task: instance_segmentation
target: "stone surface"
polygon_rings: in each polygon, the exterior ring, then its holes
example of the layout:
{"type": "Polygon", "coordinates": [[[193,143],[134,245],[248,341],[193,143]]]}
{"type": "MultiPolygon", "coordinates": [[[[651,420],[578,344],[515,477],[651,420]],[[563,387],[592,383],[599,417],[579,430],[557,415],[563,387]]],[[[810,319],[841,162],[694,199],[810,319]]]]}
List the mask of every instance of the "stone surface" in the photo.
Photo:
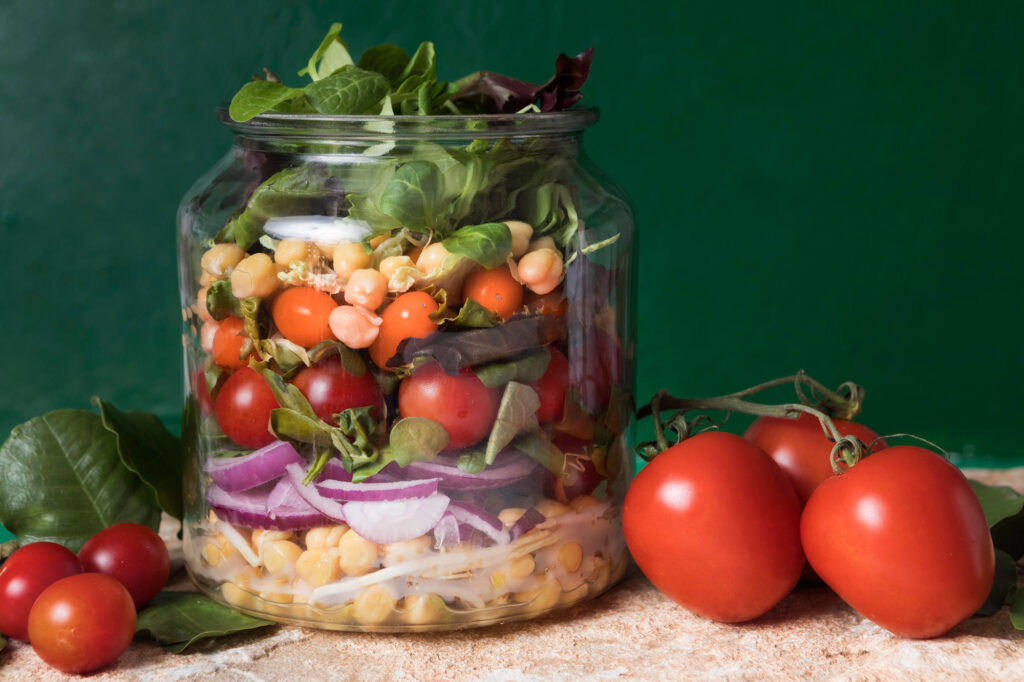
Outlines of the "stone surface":
{"type": "MultiPolygon", "coordinates": [[[[169,655],[150,642],[137,642],[110,668],[88,677],[92,680],[380,680],[447,680],[491,682],[517,682],[618,679],[656,680],[701,679],[877,679],[930,680],[1024,679],[1024,632],[1013,629],[1005,612],[989,618],[968,620],[943,638],[925,641],[903,640],[861,618],[825,588],[799,589],[768,614],[750,624],[722,625],[694,616],[661,595],[634,568],[621,583],[599,599],[540,620],[461,632],[401,635],[331,633],[293,627],[278,627],[253,634],[242,634],[200,646],[183,656],[169,655]]],[[[12,643],[0,655],[0,678],[22,680],[73,680],[43,665],[26,644],[12,643]]],[[[974,471],[969,474],[987,482],[1002,482],[1024,491],[1024,468],[1002,471],[974,471]]]]}

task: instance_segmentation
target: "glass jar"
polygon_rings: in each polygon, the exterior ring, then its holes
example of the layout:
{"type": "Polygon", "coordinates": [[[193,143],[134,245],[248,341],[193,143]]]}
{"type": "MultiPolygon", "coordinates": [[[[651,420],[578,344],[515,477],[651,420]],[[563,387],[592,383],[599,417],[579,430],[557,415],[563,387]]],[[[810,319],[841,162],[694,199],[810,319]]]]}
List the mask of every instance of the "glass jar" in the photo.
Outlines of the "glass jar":
{"type": "Polygon", "coordinates": [[[183,198],[178,217],[181,291],[184,317],[186,490],[185,559],[193,581],[212,598],[261,617],[338,630],[403,631],[460,628],[534,617],[603,593],[623,574],[628,560],[620,525],[621,502],[632,473],[631,450],[634,333],[632,211],[622,192],[587,160],[581,148],[582,131],[598,119],[594,109],[554,113],[465,117],[351,117],[268,114],[241,124],[219,115],[235,134],[233,149],[183,198]]]}

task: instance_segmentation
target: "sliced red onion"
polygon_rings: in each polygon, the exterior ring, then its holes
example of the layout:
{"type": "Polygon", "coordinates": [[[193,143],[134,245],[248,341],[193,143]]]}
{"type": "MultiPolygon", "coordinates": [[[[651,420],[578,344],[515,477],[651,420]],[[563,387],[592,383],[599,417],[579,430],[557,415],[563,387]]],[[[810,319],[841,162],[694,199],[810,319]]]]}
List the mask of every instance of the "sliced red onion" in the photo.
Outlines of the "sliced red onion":
{"type": "Polygon", "coordinates": [[[267,511],[268,492],[266,490],[238,492],[227,492],[215,484],[211,484],[207,489],[206,498],[210,506],[217,514],[219,518],[231,524],[251,528],[260,528],[276,530],[292,530],[310,528],[327,524],[327,519],[317,510],[310,508],[283,507],[276,510],[273,518],[267,511]]]}
{"type": "Polygon", "coordinates": [[[506,451],[495,464],[475,474],[468,473],[458,468],[457,459],[440,457],[428,462],[413,462],[405,467],[406,474],[418,478],[440,478],[439,488],[443,490],[480,490],[501,487],[517,482],[535,471],[540,465],[532,459],[515,451],[506,451]]]}
{"type": "Polygon", "coordinates": [[[276,441],[247,455],[228,458],[212,458],[207,460],[205,469],[219,488],[227,492],[237,492],[251,489],[257,486],[279,478],[284,474],[285,467],[292,463],[303,463],[303,459],[290,443],[282,441],[276,441]]]}
{"type": "Polygon", "coordinates": [[[391,501],[429,496],[437,492],[439,478],[403,481],[393,482],[374,482],[350,483],[339,481],[326,481],[316,486],[321,495],[329,498],[347,501],[391,501]]]}
{"type": "Polygon", "coordinates": [[[513,525],[510,530],[511,539],[514,540],[531,530],[537,525],[545,520],[545,516],[534,508],[530,507],[526,511],[513,525]]]}
{"type": "Polygon", "coordinates": [[[499,519],[482,508],[469,503],[453,501],[448,506],[449,510],[460,524],[465,524],[484,533],[497,544],[501,545],[510,543],[510,534],[499,519]]]}
{"type": "Polygon", "coordinates": [[[303,483],[306,473],[302,465],[293,463],[286,467],[286,479],[291,485],[295,491],[304,501],[324,515],[337,522],[345,522],[346,518],[341,503],[325,498],[319,494],[314,483],[307,485],[303,483]]]}
{"type": "Polygon", "coordinates": [[[459,544],[461,540],[460,525],[452,513],[446,511],[432,531],[435,541],[435,548],[448,547],[453,547],[459,544]]]}
{"type": "Polygon", "coordinates": [[[316,483],[321,483],[325,481],[343,481],[350,482],[353,476],[347,471],[338,459],[332,458],[327,463],[321,472],[315,479],[316,483]]]}
{"type": "Polygon", "coordinates": [[[372,542],[383,544],[408,540],[424,535],[436,526],[444,514],[449,504],[449,498],[442,494],[437,493],[427,497],[393,501],[349,502],[344,505],[344,511],[347,523],[357,534],[372,542]]]}

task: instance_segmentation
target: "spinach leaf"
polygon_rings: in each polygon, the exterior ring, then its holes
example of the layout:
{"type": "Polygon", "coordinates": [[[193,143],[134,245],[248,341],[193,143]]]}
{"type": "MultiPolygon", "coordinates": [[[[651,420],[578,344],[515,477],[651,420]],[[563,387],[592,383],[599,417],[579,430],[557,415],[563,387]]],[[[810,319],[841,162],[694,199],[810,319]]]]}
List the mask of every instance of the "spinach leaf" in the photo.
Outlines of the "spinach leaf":
{"type": "Polygon", "coordinates": [[[565,329],[564,318],[547,315],[515,315],[502,324],[491,328],[460,331],[439,331],[422,338],[409,338],[402,341],[395,355],[387,363],[390,368],[408,364],[421,357],[431,357],[437,360],[447,374],[454,375],[462,368],[503,360],[515,355],[550,344],[563,336],[565,329]]]}
{"type": "Polygon", "coordinates": [[[384,76],[394,85],[400,82],[403,73],[410,61],[410,57],[404,49],[392,44],[381,44],[367,49],[360,58],[357,66],[362,69],[376,72],[384,76]]]}
{"type": "Polygon", "coordinates": [[[530,457],[539,463],[555,476],[561,476],[565,469],[566,459],[561,450],[548,439],[533,433],[525,433],[516,437],[511,444],[514,449],[530,457]]]}
{"type": "Polygon", "coordinates": [[[433,43],[428,41],[423,41],[418,47],[416,51],[409,60],[399,77],[399,81],[404,81],[409,78],[418,77],[428,80],[434,80],[436,73],[436,58],[435,49],[433,43]]]}
{"type": "Polygon", "coordinates": [[[309,102],[319,113],[333,115],[355,115],[378,114],[383,100],[390,90],[390,85],[385,76],[353,66],[347,66],[322,79],[309,84],[304,89],[304,93],[309,102]]]}
{"type": "Polygon", "coordinates": [[[247,83],[234,95],[229,106],[229,115],[234,121],[244,122],[275,108],[285,102],[303,94],[302,90],[286,86],[280,83],[263,80],[255,80],[247,83]]]}
{"type": "Polygon", "coordinates": [[[541,407],[538,393],[531,387],[512,381],[507,384],[502,396],[497,415],[486,445],[485,458],[488,465],[493,464],[496,456],[520,434],[526,432],[534,432],[540,429],[535,412],[541,407]]]}
{"type": "Polygon", "coordinates": [[[225,279],[216,281],[210,284],[207,292],[206,303],[208,311],[214,320],[221,321],[230,316],[241,317],[241,306],[239,301],[232,293],[230,281],[225,279]]]}
{"type": "Polygon", "coordinates": [[[23,543],[46,540],[62,544],[75,551],[93,534],[115,523],[130,521],[140,523],[155,530],[159,527],[160,512],[150,488],[124,466],[119,455],[116,436],[104,427],[99,414],[76,410],[60,410],[35,418],[15,427],[0,449],[0,471],[4,472],[4,494],[0,496],[0,523],[23,543]]]}
{"type": "Polygon", "coordinates": [[[466,473],[475,474],[479,473],[487,467],[486,454],[482,451],[472,451],[460,455],[457,461],[457,467],[466,473]]]}
{"type": "Polygon", "coordinates": [[[405,466],[414,461],[430,461],[449,444],[449,435],[442,425],[432,420],[422,417],[406,417],[396,421],[392,427],[390,438],[391,458],[401,466],[405,466]]]}
{"type": "Polygon", "coordinates": [[[466,256],[487,269],[492,269],[504,264],[511,254],[511,235],[508,226],[502,223],[485,223],[485,224],[466,226],[460,228],[442,242],[448,251],[466,256]]]}
{"type": "Polygon", "coordinates": [[[1000,550],[995,550],[995,571],[993,584],[988,597],[985,602],[974,615],[979,616],[990,616],[998,613],[1007,602],[1017,584],[1017,563],[1009,554],[1000,550]]]}
{"type": "Polygon", "coordinates": [[[1020,630],[1024,630],[1024,589],[1017,588],[1009,599],[1009,614],[1011,622],[1016,629],[1020,630]]]}
{"type": "Polygon", "coordinates": [[[527,383],[539,380],[545,373],[551,357],[550,352],[544,348],[538,348],[513,359],[499,361],[473,367],[474,372],[483,384],[489,388],[496,388],[512,381],[527,383]]]}
{"type": "Polygon", "coordinates": [[[250,616],[220,604],[200,594],[184,592],[165,591],[158,594],[137,616],[136,634],[148,635],[162,645],[165,650],[172,653],[180,653],[201,639],[212,638],[243,631],[270,626],[275,623],[250,616]]]}
{"type": "Polygon", "coordinates": [[[500,316],[490,310],[485,308],[472,298],[466,300],[457,313],[452,317],[451,312],[446,310],[445,313],[435,317],[438,313],[431,314],[434,320],[440,322],[447,322],[451,327],[474,328],[488,328],[493,327],[500,323],[500,316]]]}
{"type": "Polygon", "coordinates": [[[385,189],[381,198],[381,212],[390,216],[409,229],[420,230],[435,227],[443,185],[443,177],[437,166],[429,161],[415,160],[404,164],[394,174],[385,189]]]}
{"type": "Polygon", "coordinates": [[[1016,560],[1024,556],[1024,496],[1007,486],[991,486],[969,479],[970,484],[979,500],[986,518],[996,549],[1004,551],[1016,560]]]}
{"type": "Polygon", "coordinates": [[[338,69],[354,64],[345,43],[339,36],[343,24],[337,22],[332,24],[329,30],[317,49],[310,58],[306,67],[299,71],[298,75],[309,75],[314,82],[327,77],[338,69]]]}
{"type": "Polygon", "coordinates": [[[99,408],[103,426],[115,436],[117,449],[122,463],[128,470],[134,473],[151,489],[160,508],[174,518],[181,520],[183,516],[183,453],[181,440],[169,432],[154,414],[132,411],[122,412],[109,403],[95,397],[92,402],[99,408]]]}

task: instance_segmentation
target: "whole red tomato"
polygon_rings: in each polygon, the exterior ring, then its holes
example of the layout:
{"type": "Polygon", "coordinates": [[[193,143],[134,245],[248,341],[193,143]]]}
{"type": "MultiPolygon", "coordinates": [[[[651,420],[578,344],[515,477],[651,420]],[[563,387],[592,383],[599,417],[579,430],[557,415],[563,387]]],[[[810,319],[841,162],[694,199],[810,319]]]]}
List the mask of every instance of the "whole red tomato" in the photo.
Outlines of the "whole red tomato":
{"type": "Polygon", "coordinates": [[[83,573],[58,580],[43,591],[31,608],[28,623],[29,636],[33,649],[44,662],[64,672],[83,673],[98,669],[116,660],[129,645],[134,637],[136,622],[136,612],[130,595],[123,585],[114,578],[98,573],[83,573]]]}
{"type": "Polygon", "coordinates": [[[292,382],[308,400],[315,413],[326,422],[334,424],[333,415],[350,408],[365,407],[373,407],[372,416],[379,419],[382,413],[383,399],[381,389],[369,371],[360,376],[356,376],[345,370],[336,356],[301,370],[295,377],[292,382]]]}
{"type": "Polygon", "coordinates": [[[565,394],[569,381],[569,363],[565,355],[552,346],[549,350],[550,358],[545,372],[540,379],[529,384],[537,393],[540,400],[540,406],[536,412],[539,423],[544,424],[556,421],[562,417],[565,399],[565,394]]]}
{"type": "Polygon", "coordinates": [[[215,412],[217,421],[224,433],[235,442],[245,447],[258,448],[269,444],[275,439],[268,429],[271,411],[279,405],[264,377],[250,367],[243,367],[231,374],[220,389],[215,402],[215,412]]]}
{"type": "Polygon", "coordinates": [[[824,481],[809,498],[801,520],[801,537],[808,560],[819,576],[848,604],[876,624],[904,637],[923,638],[941,635],[973,614],[986,600],[994,579],[994,553],[991,538],[980,504],[963,474],[941,456],[917,446],[895,446],[867,457],[842,474],[824,481]]]}
{"type": "Polygon", "coordinates": [[[169,556],[165,544],[158,534],[148,527],[137,523],[119,523],[111,526],[93,535],[82,547],[78,555],[86,571],[106,574],[116,579],[124,585],[131,595],[136,609],[142,607],[160,592],[167,580],[169,573],[169,556]]]}
{"type": "Polygon", "coordinates": [[[694,613],[719,621],[740,622],[762,615],[782,600],[796,584],[805,565],[799,537],[800,503],[785,474],[761,449],[737,435],[716,431],[700,433],[662,452],[638,474],[626,493],[622,515],[625,540],[638,566],[659,590],[694,613]]]}
{"type": "Polygon", "coordinates": [[[83,572],[82,566],[75,554],[63,546],[50,542],[36,542],[23,546],[15,551],[0,568],[0,632],[8,637],[24,641],[28,641],[28,619],[30,610],[37,597],[51,584],[60,579],[83,572]]]}
{"type": "Polygon", "coordinates": [[[442,425],[449,435],[449,450],[459,449],[479,442],[489,434],[497,414],[500,398],[497,389],[487,388],[471,370],[465,369],[456,376],[448,376],[438,363],[433,362],[419,368],[400,384],[398,393],[399,411],[403,417],[417,416],[431,419],[442,425]]]}
{"type": "MultiPolygon", "coordinates": [[[[773,417],[761,417],[754,421],[743,435],[753,442],[773,458],[789,477],[802,503],[805,504],[813,490],[823,481],[834,475],[831,463],[831,452],[834,445],[826,436],[818,419],[804,412],[797,420],[773,417]]],[[[840,435],[856,437],[867,445],[872,444],[879,437],[872,429],[855,422],[834,418],[833,422],[840,435]]],[[[876,452],[887,445],[883,439],[874,446],[876,452]]]]}

